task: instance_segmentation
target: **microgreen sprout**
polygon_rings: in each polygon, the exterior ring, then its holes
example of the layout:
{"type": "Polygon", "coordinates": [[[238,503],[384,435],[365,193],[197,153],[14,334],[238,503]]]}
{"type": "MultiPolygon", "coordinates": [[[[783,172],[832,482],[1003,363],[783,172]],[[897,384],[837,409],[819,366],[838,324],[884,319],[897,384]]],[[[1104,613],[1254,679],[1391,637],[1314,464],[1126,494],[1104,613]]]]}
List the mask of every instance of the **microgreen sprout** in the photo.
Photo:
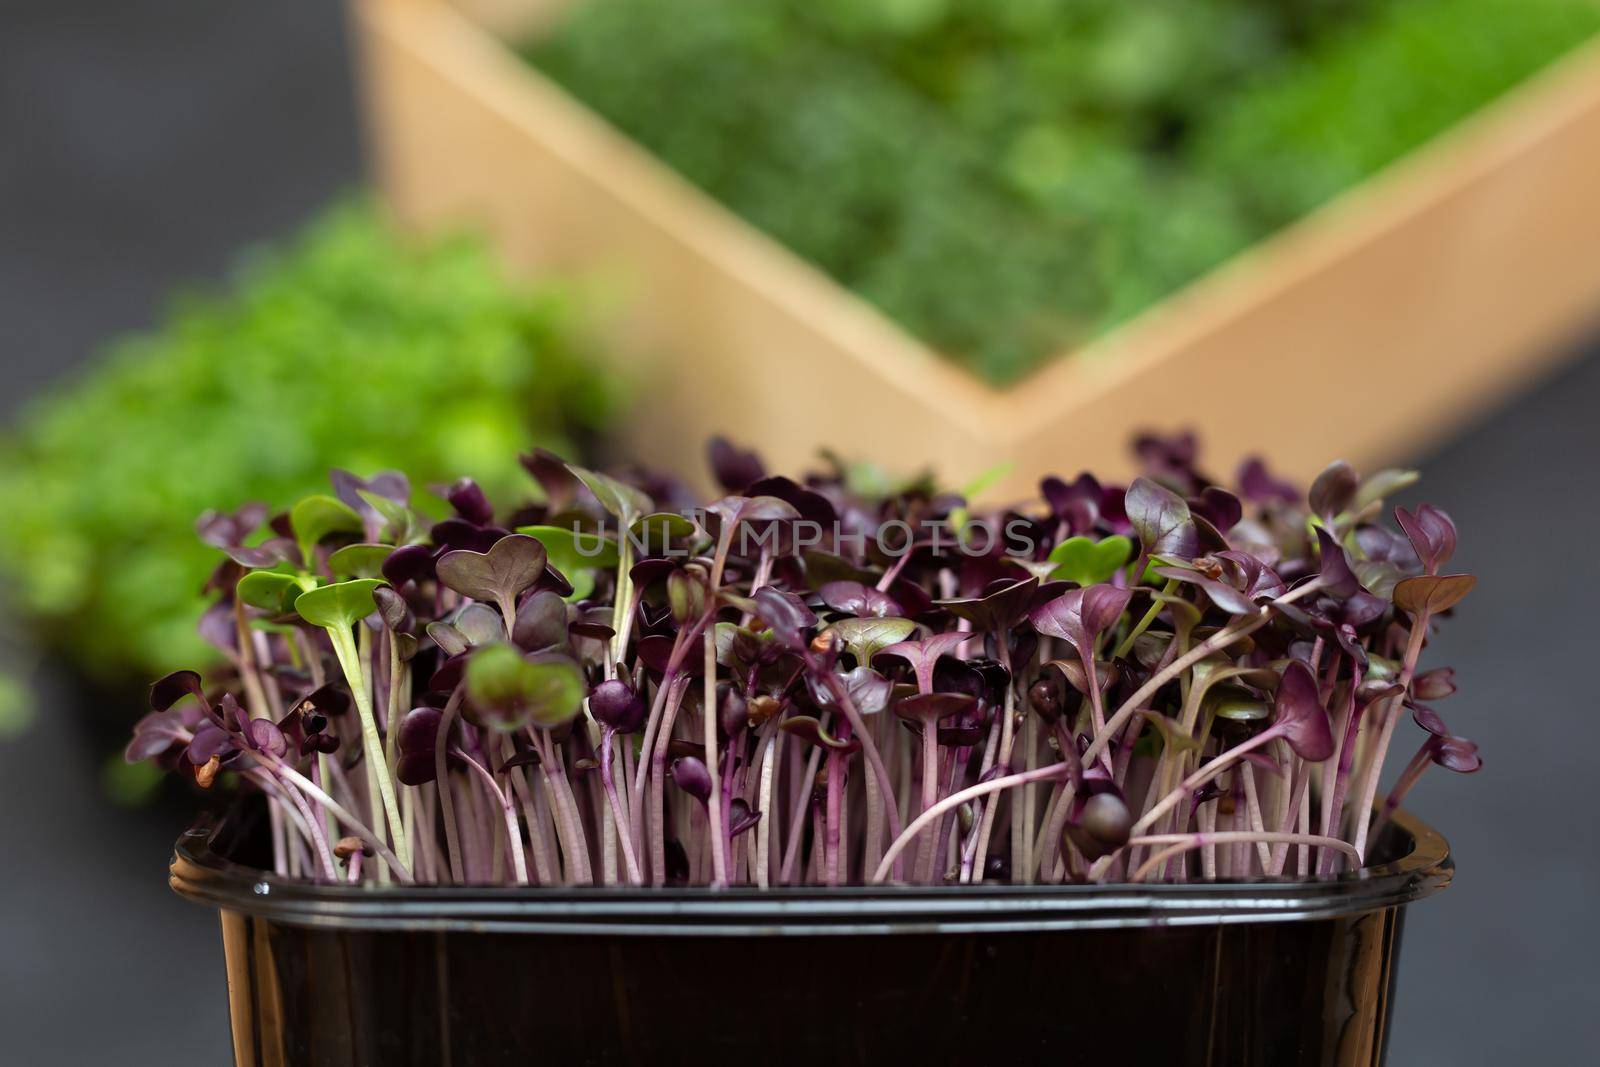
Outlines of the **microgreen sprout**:
{"type": "Polygon", "coordinates": [[[313,881],[567,885],[790,885],[1097,882],[1326,876],[1361,866],[1397,806],[1430,765],[1468,774],[1482,765],[1474,744],[1451,733],[1432,705],[1456,691],[1450,669],[1419,669],[1433,629],[1473,587],[1471,576],[1446,573],[1457,530],[1433,505],[1384,516],[1383,494],[1412,484],[1414,473],[1388,470],[1365,478],[1335,463],[1304,494],[1251,460],[1232,491],[1200,472],[1192,439],[1141,439],[1146,473],[1127,486],[1047,478],[1038,505],[988,509],[936,488],[838,464],[798,481],[769,475],[756,454],[716,441],[711,459],[727,495],[701,508],[670,479],[569,468],[545,453],[524,457],[544,502],[501,510],[469,479],[441,488],[430,503],[395,474],[364,481],[337,471],[333,494],[308,497],[277,517],[256,506],[214,520],[203,532],[223,553],[209,625],[230,666],[209,678],[187,670],[158,680],[126,756],[176,768],[204,788],[234,782],[266,794],[278,873],[313,881]],[[1384,758],[1404,717],[1422,729],[1421,745],[1375,811],[1384,758]]]}

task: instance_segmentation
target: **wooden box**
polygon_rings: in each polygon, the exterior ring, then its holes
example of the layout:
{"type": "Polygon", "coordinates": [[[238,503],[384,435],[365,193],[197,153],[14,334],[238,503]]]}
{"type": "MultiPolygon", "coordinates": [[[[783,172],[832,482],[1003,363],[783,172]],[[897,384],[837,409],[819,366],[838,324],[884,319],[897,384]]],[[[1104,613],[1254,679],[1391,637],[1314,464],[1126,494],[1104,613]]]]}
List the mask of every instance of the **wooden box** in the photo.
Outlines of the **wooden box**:
{"type": "Polygon", "coordinates": [[[823,445],[903,471],[934,465],[952,485],[1005,462],[1011,472],[989,492],[997,498],[1030,493],[1042,472],[1126,472],[1128,435],[1143,427],[1199,429],[1214,470],[1268,445],[1275,467],[1304,479],[1340,455],[1364,467],[1407,459],[1468,418],[1535,380],[1600,313],[1600,44],[1582,49],[1389,170],[1167,299],[1129,323],[1008,388],[996,389],[944,360],[874,309],[692,186],[523,62],[504,42],[555,17],[565,0],[353,0],[369,145],[387,205],[408,226],[475,225],[486,230],[515,269],[576,268],[604,277],[619,290],[619,370],[635,382],[637,408],[622,432],[622,446],[645,461],[700,476],[705,438],[716,431],[757,446],[775,467],[797,470],[823,445]]]}

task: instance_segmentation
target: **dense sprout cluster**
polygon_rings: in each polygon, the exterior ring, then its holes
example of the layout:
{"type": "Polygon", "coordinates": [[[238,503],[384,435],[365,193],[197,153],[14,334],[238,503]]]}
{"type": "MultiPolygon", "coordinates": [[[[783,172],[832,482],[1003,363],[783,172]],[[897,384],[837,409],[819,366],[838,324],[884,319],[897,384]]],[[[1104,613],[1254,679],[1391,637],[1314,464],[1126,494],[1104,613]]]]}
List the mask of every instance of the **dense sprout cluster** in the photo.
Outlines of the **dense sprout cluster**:
{"type": "Polygon", "coordinates": [[[1047,357],[1130,316],[1467,116],[1600,28],[1600,9],[1585,0],[1161,0],[987,0],[698,0],[687,18],[682,0],[608,0],[574,5],[556,31],[528,46],[530,60],[679,172],[939,349],[996,381],[1012,381],[1047,357]]]}
{"type": "Polygon", "coordinates": [[[1331,874],[1361,865],[1389,813],[1428,765],[1477,770],[1476,746],[1450,732],[1432,705],[1455,690],[1449,668],[1419,669],[1433,624],[1473,587],[1472,577],[1447,572],[1457,532],[1433,505],[1385,514],[1384,497],[1416,479],[1393,469],[1364,478],[1336,462],[1304,493],[1252,460],[1228,489],[1201,471],[1191,437],[1140,439],[1144,474],[1126,486],[1048,477],[1032,506],[986,509],[919,479],[898,486],[864,468],[835,466],[800,480],[768,474],[756,455],[716,441],[711,460],[726,495],[700,507],[680,484],[630,471],[606,476],[537,452],[524,457],[540,502],[502,511],[469,479],[416,497],[404,476],[333,474],[333,494],[309,496],[278,516],[257,505],[202,519],[201,536],[224,553],[201,629],[226,655],[232,670],[208,680],[185,670],[158,681],[127,757],[157,760],[209,787],[221,776],[250,783],[269,798],[278,873],[310,879],[439,883],[747,885],[1185,880],[1331,874]],[[1375,806],[1380,772],[1400,721],[1418,723],[1422,741],[1389,801],[1375,806]]]}

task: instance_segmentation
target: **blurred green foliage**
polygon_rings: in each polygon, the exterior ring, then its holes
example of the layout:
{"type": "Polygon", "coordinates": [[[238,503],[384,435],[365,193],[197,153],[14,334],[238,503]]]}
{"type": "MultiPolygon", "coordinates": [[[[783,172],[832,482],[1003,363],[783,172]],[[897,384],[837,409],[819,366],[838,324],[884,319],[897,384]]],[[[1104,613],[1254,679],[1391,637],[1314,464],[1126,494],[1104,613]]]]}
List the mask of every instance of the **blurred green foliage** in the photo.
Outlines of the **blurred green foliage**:
{"type": "Polygon", "coordinates": [[[350,203],[331,210],[290,243],[247,258],[229,292],[181,298],[157,330],[119,342],[100,360],[30,407],[0,444],[0,581],[43,637],[110,681],[206,662],[212,655],[196,636],[202,585],[220,556],[196,537],[191,523],[205,509],[288,499],[326,487],[330,467],[345,467],[365,476],[385,467],[408,471],[425,485],[471,472],[492,492],[532,488],[516,461],[517,451],[537,445],[573,452],[576,438],[601,424],[612,401],[579,325],[573,295],[547,282],[529,290],[504,279],[481,244],[463,237],[416,244],[389,231],[366,205],[350,203]]]}
{"type": "Polygon", "coordinates": [[[27,688],[15,674],[0,672],[0,742],[7,741],[22,733],[32,719],[31,696],[27,688]]]}
{"type": "Polygon", "coordinates": [[[1600,4],[1577,0],[989,0],[587,0],[552,34],[526,48],[528,58],[680,172],[955,359],[997,382],[1013,380],[1053,353],[1121,321],[1424,141],[1600,28],[1600,4]]]}
{"type": "Polygon", "coordinates": [[[1313,63],[1279,72],[1261,92],[1237,94],[1217,111],[1196,151],[1202,166],[1228,182],[1263,222],[1299,215],[1393,161],[1480,105],[1523,81],[1547,61],[1600,30],[1600,4],[1589,0],[1409,0],[1379,6],[1368,23],[1341,28],[1322,41],[1313,63]]]}

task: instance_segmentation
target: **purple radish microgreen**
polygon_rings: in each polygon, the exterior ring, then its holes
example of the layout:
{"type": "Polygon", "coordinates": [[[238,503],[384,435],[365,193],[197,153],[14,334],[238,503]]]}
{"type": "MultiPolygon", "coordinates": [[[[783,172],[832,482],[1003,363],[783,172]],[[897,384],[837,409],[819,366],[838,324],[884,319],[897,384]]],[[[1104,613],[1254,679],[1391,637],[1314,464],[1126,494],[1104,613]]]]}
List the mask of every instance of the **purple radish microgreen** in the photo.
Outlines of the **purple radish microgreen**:
{"type": "Polygon", "coordinates": [[[1416,753],[1401,773],[1373,823],[1371,834],[1375,838],[1430,764],[1461,774],[1477,773],[1483,763],[1475,743],[1452,734],[1437,713],[1425,705],[1415,705],[1413,709],[1413,719],[1427,734],[1416,753]]]}
{"type": "MultiPolygon", "coordinates": [[[[294,602],[294,609],[308,624],[320,627],[327,633],[339,664],[353,695],[361,726],[361,736],[369,782],[375,782],[395,852],[403,867],[410,868],[408,832],[403,822],[376,721],[370,687],[371,669],[351,630],[378,610],[373,593],[383,582],[377,579],[365,578],[326,585],[302,593],[294,602]]],[[[363,641],[368,631],[362,628],[363,641]]]]}
{"type": "Polygon", "coordinates": [[[395,550],[395,546],[377,543],[356,543],[340,547],[328,555],[328,568],[335,577],[358,578],[382,578],[383,565],[395,550]]]}
{"type": "Polygon", "coordinates": [[[826,631],[837,636],[846,651],[852,655],[858,665],[869,666],[877,653],[906,639],[916,630],[917,624],[910,619],[898,618],[851,618],[840,620],[830,625],[826,631]]]}
{"type": "Polygon", "coordinates": [[[1432,504],[1386,516],[1383,496],[1413,484],[1414,473],[1329,466],[1305,495],[1252,461],[1231,488],[1201,474],[1191,437],[1141,439],[1146,473],[1125,489],[1090,476],[1044,480],[1040,500],[1000,510],[841,461],[800,480],[769,474],[757,456],[722,441],[712,451],[725,496],[702,506],[671,478],[568,467],[546,454],[525,458],[545,494],[536,501],[495,501],[470,479],[438,489],[454,514],[430,525],[413,511],[404,477],[334,475],[333,494],[308,497],[272,520],[261,506],[204,516],[197,532],[222,555],[201,629],[229,658],[213,677],[180,671],[158,681],[125,755],[170,766],[205,788],[255,788],[267,794],[278,874],[315,881],[756,886],[859,882],[1057,882],[1329,875],[1367,860],[1367,846],[1430,765],[1471,774],[1482,760],[1428,705],[1456,691],[1451,669],[1421,664],[1431,632],[1473,587],[1472,576],[1446,573],[1458,532],[1432,504]],[[1423,738],[1388,799],[1374,810],[1385,755],[1408,712],[1423,738]]]}
{"type": "Polygon", "coordinates": [[[324,495],[313,495],[300,500],[290,512],[290,522],[300,553],[308,567],[314,563],[314,548],[328,536],[343,533],[360,535],[364,529],[361,516],[351,507],[335,497],[324,495]]]}
{"type": "Polygon", "coordinates": [[[510,733],[530,724],[548,730],[563,726],[578,714],[584,695],[583,678],[576,665],[564,657],[531,659],[509,644],[495,644],[476,650],[468,660],[465,675],[469,707],[475,711],[477,720],[492,729],[510,733]]]}
{"type": "Polygon", "coordinates": [[[1082,535],[1071,537],[1056,545],[1045,559],[1053,567],[1048,573],[1048,578],[1070,581],[1084,587],[1109,581],[1129,560],[1133,547],[1131,540],[1121,535],[1112,535],[1097,541],[1082,535]]]}
{"type": "Polygon", "coordinates": [[[1147,477],[1140,477],[1128,488],[1125,505],[1128,519],[1139,538],[1144,556],[1166,555],[1184,559],[1191,558],[1200,552],[1200,538],[1190,508],[1182,497],[1147,477]]]}
{"type": "Polygon", "coordinates": [[[439,581],[456,592],[480,602],[499,606],[508,635],[515,623],[517,598],[540,581],[546,571],[547,555],[544,545],[533,537],[517,534],[500,538],[485,553],[464,549],[447,552],[437,560],[436,569],[439,581]]]}

